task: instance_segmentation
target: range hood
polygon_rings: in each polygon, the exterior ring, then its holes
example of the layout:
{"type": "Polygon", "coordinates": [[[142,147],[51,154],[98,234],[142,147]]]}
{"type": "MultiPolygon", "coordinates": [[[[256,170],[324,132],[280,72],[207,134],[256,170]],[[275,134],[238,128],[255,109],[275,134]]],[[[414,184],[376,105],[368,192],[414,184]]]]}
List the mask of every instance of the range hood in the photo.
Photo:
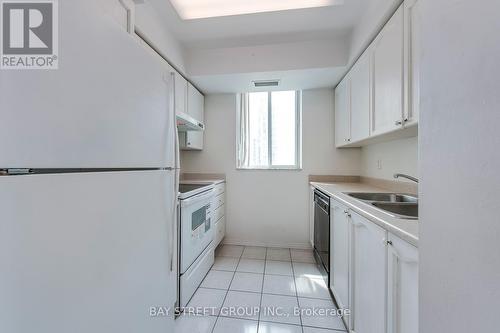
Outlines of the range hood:
{"type": "Polygon", "coordinates": [[[185,113],[176,112],[176,116],[177,126],[179,132],[196,131],[204,131],[204,124],[198,121],[189,115],[185,113]]]}

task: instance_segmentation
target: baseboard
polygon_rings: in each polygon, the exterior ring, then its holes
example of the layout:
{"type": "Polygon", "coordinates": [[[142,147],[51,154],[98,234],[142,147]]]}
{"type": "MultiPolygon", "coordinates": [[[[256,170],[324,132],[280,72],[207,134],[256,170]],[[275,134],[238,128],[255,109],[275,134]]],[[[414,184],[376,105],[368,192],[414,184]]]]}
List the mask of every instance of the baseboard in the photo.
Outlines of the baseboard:
{"type": "Polygon", "coordinates": [[[307,242],[301,243],[294,243],[282,242],[284,243],[276,242],[264,242],[251,240],[247,240],[231,238],[225,237],[222,244],[232,245],[253,246],[264,247],[281,248],[304,249],[311,249],[311,245],[307,242]]]}

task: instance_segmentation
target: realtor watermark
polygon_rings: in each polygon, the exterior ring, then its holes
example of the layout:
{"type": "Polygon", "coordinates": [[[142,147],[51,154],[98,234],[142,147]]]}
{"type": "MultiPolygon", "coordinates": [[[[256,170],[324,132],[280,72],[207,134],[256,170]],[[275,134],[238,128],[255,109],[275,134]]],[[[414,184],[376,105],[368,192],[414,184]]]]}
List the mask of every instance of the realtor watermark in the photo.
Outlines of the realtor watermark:
{"type": "Polygon", "coordinates": [[[57,0],[29,0],[25,1],[5,0],[0,0],[0,16],[1,20],[0,29],[0,42],[1,46],[0,53],[0,69],[58,69],[58,4],[57,0]]]}
{"type": "Polygon", "coordinates": [[[249,318],[257,316],[272,317],[309,317],[313,318],[328,317],[342,317],[350,315],[350,309],[337,309],[333,307],[300,307],[286,308],[277,306],[261,307],[247,307],[243,306],[225,307],[194,307],[172,308],[161,306],[153,306],[149,308],[149,317],[162,317],[174,315],[195,316],[214,316],[218,315],[226,317],[232,317],[249,318]]]}

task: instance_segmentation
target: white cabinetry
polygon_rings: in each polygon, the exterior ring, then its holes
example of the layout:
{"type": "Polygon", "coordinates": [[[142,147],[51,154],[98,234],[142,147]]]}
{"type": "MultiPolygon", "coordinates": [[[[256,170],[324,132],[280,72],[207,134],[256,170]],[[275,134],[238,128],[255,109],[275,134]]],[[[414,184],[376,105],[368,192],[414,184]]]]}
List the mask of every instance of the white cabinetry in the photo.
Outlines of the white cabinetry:
{"type": "Polygon", "coordinates": [[[418,333],[418,249],[397,237],[389,233],[388,246],[388,289],[387,297],[388,303],[387,320],[388,328],[387,333],[418,333]]]}
{"type": "Polygon", "coordinates": [[[400,128],[402,124],[403,114],[403,11],[403,7],[400,7],[382,30],[375,40],[373,46],[373,105],[371,119],[371,130],[373,135],[377,135],[393,131],[400,128]]]}
{"type": "Polygon", "coordinates": [[[419,60],[421,51],[420,46],[420,8],[417,0],[406,0],[398,9],[335,90],[335,117],[336,147],[357,147],[372,143],[398,138],[416,136],[418,120],[419,112],[419,60]]]}
{"type": "Polygon", "coordinates": [[[404,4],[404,31],[405,35],[404,40],[404,76],[406,85],[404,90],[405,96],[404,120],[405,126],[414,125],[418,123],[420,106],[419,102],[420,96],[420,66],[421,40],[420,33],[421,21],[420,2],[417,0],[406,0],[404,4]]]}
{"type": "Polygon", "coordinates": [[[358,333],[385,333],[386,304],[385,300],[386,294],[386,231],[355,213],[351,213],[352,235],[351,241],[352,245],[351,264],[351,298],[350,305],[352,312],[351,316],[350,331],[358,333]]]}
{"type": "Polygon", "coordinates": [[[350,130],[351,126],[350,113],[350,82],[349,77],[346,77],[337,87],[335,91],[335,139],[337,147],[348,144],[351,140],[351,135],[350,130]]]}
{"type": "Polygon", "coordinates": [[[226,228],[225,211],[225,182],[216,185],[214,191],[215,191],[214,198],[211,204],[213,208],[213,218],[215,230],[214,248],[218,246],[221,242],[225,235],[226,228]]]}
{"type": "Polygon", "coordinates": [[[362,56],[352,69],[350,76],[350,92],[351,134],[351,140],[354,142],[368,138],[370,134],[371,86],[371,75],[370,71],[371,67],[371,49],[368,49],[362,56]]]}
{"type": "MultiPolygon", "coordinates": [[[[188,82],[187,85],[187,111],[186,113],[198,121],[202,123],[204,122],[204,97],[192,84],[188,82]]],[[[189,131],[187,132],[180,133],[180,148],[184,150],[202,150],[204,141],[204,131],[189,131]]]]}
{"type": "Polygon", "coordinates": [[[314,247],[314,190],[315,190],[314,186],[310,186],[309,193],[309,241],[312,248],[314,247]]]}
{"type": "MultiPolygon", "coordinates": [[[[330,288],[340,308],[350,309],[349,296],[349,273],[350,233],[350,227],[347,207],[332,199],[331,204],[331,220],[330,251],[331,252],[330,261],[331,272],[330,279],[330,288]]],[[[346,317],[347,321],[350,317],[346,317]]]]}
{"type": "Polygon", "coordinates": [[[351,315],[343,318],[350,333],[418,333],[418,249],[355,212],[335,199],[331,199],[330,268],[330,288],[340,308],[350,309],[351,315]]]}
{"type": "Polygon", "coordinates": [[[176,113],[186,113],[187,111],[187,97],[188,83],[186,79],[181,75],[179,73],[175,72],[174,88],[175,94],[174,98],[175,102],[175,109],[176,113]]]}

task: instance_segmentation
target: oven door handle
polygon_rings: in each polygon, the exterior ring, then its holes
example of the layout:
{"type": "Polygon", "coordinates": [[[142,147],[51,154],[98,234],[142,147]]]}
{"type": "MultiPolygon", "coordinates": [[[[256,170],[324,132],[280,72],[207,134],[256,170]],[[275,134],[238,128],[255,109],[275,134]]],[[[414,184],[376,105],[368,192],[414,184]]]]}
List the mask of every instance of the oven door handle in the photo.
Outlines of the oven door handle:
{"type": "Polygon", "coordinates": [[[214,189],[211,189],[207,191],[189,198],[187,199],[182,199],[181,202],[181,207],[185,207],[194,203],[201,201],[206,200],[212,197],[213,195],[214,189]]]}

